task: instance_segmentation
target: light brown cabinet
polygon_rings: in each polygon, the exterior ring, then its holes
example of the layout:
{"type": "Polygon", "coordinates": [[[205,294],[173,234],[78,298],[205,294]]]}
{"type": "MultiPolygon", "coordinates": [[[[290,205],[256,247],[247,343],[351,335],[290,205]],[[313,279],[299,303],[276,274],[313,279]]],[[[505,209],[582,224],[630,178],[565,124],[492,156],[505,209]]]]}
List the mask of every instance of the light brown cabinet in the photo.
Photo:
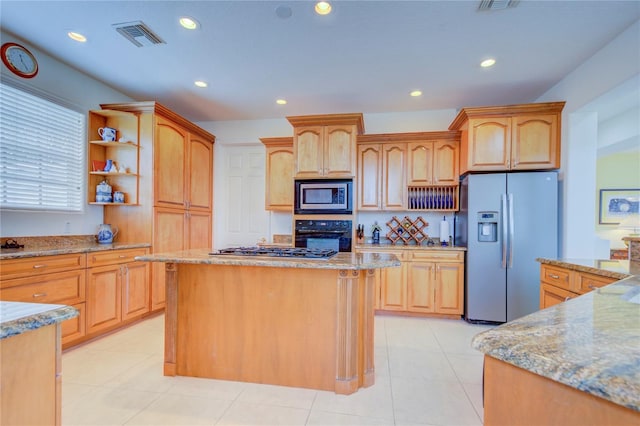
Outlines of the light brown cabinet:
{"type": "MultiPolygon", "coordinates": [[[[105,209],[105,222],[117,225],[119,229],[118,242],[151,242],[153,253],[182,250],[189,248],[212,248],[213,170],[215,136],[156,102],[138,102],[119,104],[102,104],[103,109],[137,114],[140,124],[140,196],[139,207],[123,209],[105,209]]],[[[165,276],[164,265],[154,264],[151,271],[151,291],[150,300],[152,312],[164,308],[165,276]]]]}
{"type": "Polygon", "coordinates": [[[139,119],[137,114],[119,111],[101,110],[89,111],[88,120],[89,143],[88,150],[88,204],[110,206],[137,205],[138,201],[139,169],[139,119]],[[115,191],[120,191],[125,193],[124,203],[96,202],[96,186],[105,179],[115,191]],[[103,141],[97,130],[104,127],[109,127],[117,129],[115,141],[103,141]],[[108,159],[115,163],[117,171],[104,171],[108,159]]]}
{"type": "Polygon", "coordinates": [[[560,168],[561,136],[561,113],[565,102],[514,105],[494,107],[463,108],[448,128],[462,131],[460,150],[460,172],[477,171],[539,170],[550,169],[560,168]]]}
{"type": "Polygon", "coordinates": [[[294,128],[293,144],[294,160],[294,178],[337,178],[354,177],[356,173],[356,137],[364,131],[363,114],[333,114],[331,115],[300,116],[286,117],[294,128]]]}
{"type": "Polygon", "coordinates": [[[283,211],[292,212],[294,199],[294,174],[293,141],[293,137],[283,137],[281,138],[261,138],[262,143],[265,145],[266,150],[265,209],[272,211],[283,211]]]}
{"type": "Polygon", "coordinates": [[[85,307],[86,255],[82,254],[73,254],[2,260],[0,267],[0,300],[20,302],[62,304],[72,306],[80,311],[78,316],[61,323],[62,337],[62,344],[66,346],[75,341],[85,336],[85,307]]]}
{"type": "Polygon", "coordinates": [[[463,313],[464,305],[464,252],[455,250],[438,250],[407,248],[368,248],[359,248],[358,251],[395,254],[401,262],[401,267],[384,269],[377,272],[376,281],[378,300],[376,300],[376,310],[403,313],[448,316],[458,317],[463,313]]]}
{"type": "Polygon", "coordinates": [[[459,175],[458,169],[459,157],[458,144],[459,132],[450,131],[442,132],[400,133],[363,135],[358,137],[357,151],[358,165],[358,210],[404,211],[409,210],[423,210],[452,211],[457,210],[459,175]],[[444,200],[446,196],[447,202],[435,203],[427,200],[444,200]]]}
{"type": "Polygon", "coordinates": [[[618,279],[574,270],[558,266],[545,264],[541,264],[540,275],[540,310],[563,302],[619,280],[618,279]]]}
{"type": "Polygon", "coordinates": [[[147,253],[147,249],[128,249],[124,250],[97,252],[88,254],[87,284],[87,334],[99,333],[113,328],[122,322],[140,317],[149,312],[149,264],[145,262],[137,262],[132,259],[147,253]]]}

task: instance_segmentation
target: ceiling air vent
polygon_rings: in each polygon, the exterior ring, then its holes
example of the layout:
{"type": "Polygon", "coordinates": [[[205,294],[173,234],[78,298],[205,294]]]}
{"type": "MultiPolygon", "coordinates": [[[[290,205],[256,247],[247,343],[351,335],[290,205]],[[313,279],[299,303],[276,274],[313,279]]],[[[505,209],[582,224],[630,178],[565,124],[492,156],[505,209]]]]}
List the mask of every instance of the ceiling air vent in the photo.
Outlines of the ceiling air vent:
{"type": "Polygon", "coordinates": [[[116,30],[119,33],[135,45],[139,47],[161,44],[165,44],[165,42],[140,20],[135,22],[132,22],[113,24],[113,26],[116,30]]]}
{"type": "Polygon", "coordinates": [[[500,10],[515,7],[519,2],[519,0],[481,0],[478,10],[482,11],[491,10],[500,10]]]}

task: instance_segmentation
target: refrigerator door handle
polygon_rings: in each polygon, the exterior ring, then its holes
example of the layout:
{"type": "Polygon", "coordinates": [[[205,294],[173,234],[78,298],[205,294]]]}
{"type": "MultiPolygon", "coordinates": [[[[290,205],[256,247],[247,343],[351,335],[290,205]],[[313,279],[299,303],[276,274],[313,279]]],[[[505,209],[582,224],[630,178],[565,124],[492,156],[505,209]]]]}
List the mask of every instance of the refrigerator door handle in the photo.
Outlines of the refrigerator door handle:
{"type": "Polygon", "coordinates": [[[508,267],[510,270],[513,266],[513,257],[514,235],[514,219],[513,198],[513,194],[509,192],[508,197],[508,208],[509,216],[508,220],[509,224],[508,223],[509,229],[509,238],[508,245],[509,243],[508,263],[508,267]]]}
{"type": "Polygon", "coordinates": [[[508,222],[507,217],[507,194],[501,194],[502,210],[502,227],[501,244],[502,254],[501,267],[506,270],[507,266],[507,226],[508,222]]]}

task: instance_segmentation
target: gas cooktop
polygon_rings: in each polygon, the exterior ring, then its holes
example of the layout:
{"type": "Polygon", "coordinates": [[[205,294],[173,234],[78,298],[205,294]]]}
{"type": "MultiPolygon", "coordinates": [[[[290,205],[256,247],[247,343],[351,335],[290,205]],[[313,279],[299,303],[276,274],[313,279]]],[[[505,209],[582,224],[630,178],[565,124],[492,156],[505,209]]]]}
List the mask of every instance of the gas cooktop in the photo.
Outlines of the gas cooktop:
{"type": "Polygon", "coordinates": [[[292,258],[317,259],[328,259],[338,253],[336,250],[330,249],[291,248],[277,247],[230,247],[232,248],[221,249],[216,252],[209,253],[212,255],[224,255],[247,256],[281,257],[292,258]]]}

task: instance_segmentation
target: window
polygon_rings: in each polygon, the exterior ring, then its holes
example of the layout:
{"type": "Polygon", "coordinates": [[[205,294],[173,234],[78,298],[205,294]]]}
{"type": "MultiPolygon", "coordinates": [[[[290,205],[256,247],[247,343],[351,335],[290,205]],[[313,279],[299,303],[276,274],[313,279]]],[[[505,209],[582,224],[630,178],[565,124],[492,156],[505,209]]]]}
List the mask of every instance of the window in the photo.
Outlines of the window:
{"type": "Polygon", "coordinates": [[[84,204],[85,115],[17,88],[0,83],[0,209],[81,212],[84,204]]]}

